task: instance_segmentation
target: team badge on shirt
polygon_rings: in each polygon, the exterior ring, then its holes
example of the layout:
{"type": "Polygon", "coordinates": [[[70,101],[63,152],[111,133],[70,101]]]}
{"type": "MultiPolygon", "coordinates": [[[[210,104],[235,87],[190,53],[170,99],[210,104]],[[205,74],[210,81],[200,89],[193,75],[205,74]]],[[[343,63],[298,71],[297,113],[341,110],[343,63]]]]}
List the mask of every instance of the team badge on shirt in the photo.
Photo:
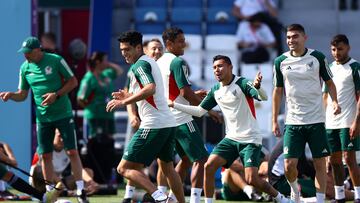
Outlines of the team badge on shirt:
{"type": "Polygon", "coordinates": [[[52,67],[48,66],[45,68],[45,74],[48,75],[52,74],[52,67]]]}

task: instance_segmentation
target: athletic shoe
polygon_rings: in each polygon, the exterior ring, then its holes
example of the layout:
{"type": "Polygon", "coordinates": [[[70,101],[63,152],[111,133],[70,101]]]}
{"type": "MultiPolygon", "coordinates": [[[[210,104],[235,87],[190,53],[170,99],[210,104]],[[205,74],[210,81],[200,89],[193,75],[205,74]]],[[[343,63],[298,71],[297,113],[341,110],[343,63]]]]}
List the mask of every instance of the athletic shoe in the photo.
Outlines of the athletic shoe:
{"type": "Polygon", "coordinates": [[[147,203],[154,203],[155,201],[149,193],[145,193],[143,197],[142,202],[147,203]]]}
{"type": "Polygon", "coordinates": [[[132,199],[130,198],[126,198],[122,200],[122,203],[131,203],[132,201],[132,199]]]}
{"type": "Polygon", "coordinates": [[[55,187],[55,188],[50,191],[48,191],[44,194],[42,203],[53,203],[55,202],[62,191],[64,187],[64,186],[62,182],[58,182],[55,187]]]}
{"type": "Polygon", "coordinates": [[[3,191],[0,191],[0,196],[2,199],[9,200],[15,200],[19,197],[18,196],[12,193],[7,190],[3,191]]]}
{"type": "Polygon", "coordinates": [[[86,195],[86,191],[84,190],[82,190],[81,193],[81,195],[78,195],[77,198],[78,203],[89,203],[89,202],[86,195]]]}
{"type": "Polygon", "coordinates": [[[257,202],[261,202],[262,200],[262,196],[256,193],[257,192],[252,192],[251,195],[251,200],[257,202]]]}

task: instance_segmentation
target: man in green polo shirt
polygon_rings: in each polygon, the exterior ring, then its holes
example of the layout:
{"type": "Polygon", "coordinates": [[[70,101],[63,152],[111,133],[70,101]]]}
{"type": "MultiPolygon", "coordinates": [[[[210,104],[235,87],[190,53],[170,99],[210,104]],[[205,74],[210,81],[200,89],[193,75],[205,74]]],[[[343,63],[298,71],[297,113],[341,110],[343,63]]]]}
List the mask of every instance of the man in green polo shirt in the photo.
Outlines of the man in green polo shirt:
{"type": "MultiPolygon", "coordinates": [[[[44,178],[49,181],[53,181],[53,168],[52,161],[53,141],[55,133],[55,128],[59,129],[62,135],[65,149],[71,161],[72,171],[76,180],[78,200],[80,203],[87,202],[86,195],[84,189],[84,183],[81,176],[82,166],[77,149],[71,103],[67,95],[72,90],[76,87],[78,83],[70,68],[61,56],[54,54],[47,53],[42,51],[39,40],[35,37],[28,37],[23,43],[21,48],[18,52],[24,53],[26,60],[21,66],[20,71],[18,92],[0,92],[0,98],[4,101],[11,100],[19,102],[23,101],[27,98],[30,87],[33,94],[36,107],[37,135],[38,146],[37,151],[42,159],[42,166],[44,178]]],[[[48,186],[46,190],[50,190],[54,187],[48,186]]]]}

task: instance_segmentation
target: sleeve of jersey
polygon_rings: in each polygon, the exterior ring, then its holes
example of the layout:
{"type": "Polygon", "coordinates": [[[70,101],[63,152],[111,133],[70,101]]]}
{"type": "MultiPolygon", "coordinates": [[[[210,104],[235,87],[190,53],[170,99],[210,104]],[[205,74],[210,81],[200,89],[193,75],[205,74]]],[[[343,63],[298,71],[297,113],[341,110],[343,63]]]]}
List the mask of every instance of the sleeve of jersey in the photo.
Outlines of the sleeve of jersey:
{"type": "Polygon", "coordinates": [[[193,116],[200,117],[204,115],[204,114],[208,111],[204,109],[200,106],[195,106],[185,105],[177,103],[174,103],[174,108],[181,111],[191,115],[193,116]]]}
{"type": "Polygon", "coordinates": [[[273,71],[274,72],[273,77],[274,77],[273,79],[275,88],[276,87],[284,87],[284,84],[283,75],[280,69],[281,62],[285,59],[283,59],[284,56],[283,55],[275,59],[273,71]]]}
{"type": "Polygon", "coordinates": [[[86,78],[83,78],[80,84],[79,90],[78,91],[77,96],[79,99],[83,99],[83,100],[87,98],[89,95],[91,91],[90,84],[89,86],[90,81],[86,78]]]}
{"type": "Polygon", "coordinates": [[[268,97],[266,93],[262,88],[257,89],[254,87],[252,82],[247,79],[241,77],[237,83],[245,95],[249,96],[256,99],[260,101],[265,101],[269,98],[268,97]]]}
{"type": "Polygon", "coordinates": [[[115,80],[117,78],[117,74],[115,70],[111,68],[106,68],[108,69],[104,70],[104,75],[111,78],[113,80],[115,80]]]}
{"type": "Polygon", "coordinates": [[[355,90],[358,91],[360,91],[360,75],[359,77],[360,73],[359,74],[360,70],[360,65],[357,61],[356,63],[350,64],[350,65],[352,69],[353,81],[355,86],[355,90]]]}
{"type": "Polygon", "coordinates": [[[24,68],[21,68],[19,74],[19,80],[18,89],[21,90],[29,90],[30,88],[30,86],[25,77],[25,75],[23,69],[24,68]]]}
{"type": "Polygon", "coordinates": [[[182,59],[178,57],[172,61],[170,66],[170,70],[173,75],[177,85],[179,89],[183,88],[185,86],[189,86],[191,85],[188,79],[188,69],[189,69],[185,61],[182,59]]]}
{"type": "Polygon", "coordinates": [[[324,83],[322,88],[322,92],[325,93],[329,93],[328,86],[327,87],[326,83],[324,83]]]}
{"type": "Polygon", "coordinates": [[[151,72],[151,65],[149,63],[145,62],[140,65],[134,68],[133,71],[134,74],[139,83],[143,86],[148,85],[146,84],[154,83],[154,79],[151,72]]]}
{"type": "Polygon", "coordinates": [[[208,111],[215,107],[216,105],[217,107],[217,103],[214,96],[214,88],[212,88],[205,98],[202,101],[199,106],[203,107],[202,108],[207,110],[208,111]]]}
{"type": "Polygon", "coordinates": [[[74,76],[74,75],[71,69],[67,63],[63,58],[60,58],[59,63],[60,63],[59,67],[59,71],[61,74],[66,80],[74,76]]]}
{"type": "Polygon", "coordinates": [[[317,51],[314,51],[310,54],[313,56],[318,60],[320,68],[320,75],[323,80],[326,81],[330,80],[332,78],[332,74],[327,61],[326,58],[321,52],[317,51]]]}

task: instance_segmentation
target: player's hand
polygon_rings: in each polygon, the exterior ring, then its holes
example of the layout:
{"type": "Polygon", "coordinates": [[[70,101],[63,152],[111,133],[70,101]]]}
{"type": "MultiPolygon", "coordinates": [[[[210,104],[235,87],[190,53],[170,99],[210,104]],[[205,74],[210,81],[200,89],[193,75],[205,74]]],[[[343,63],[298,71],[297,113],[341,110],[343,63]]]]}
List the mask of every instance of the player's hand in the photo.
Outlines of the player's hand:
{"type": "Polygon", "coordinates": [[[174,102],[169,99],[168,100],[168,107],[169,107],[173,108],[174,106],[174,102]]]}
{"type": "Polygon", "coordinates": [[[125,106],[123,103],[123,100],[112,99],[112,100],[107,103],[106,110],[107,112],[111,112],[118,108],[125,106]]]}
{"type": "Polygon", "coordinates": [[[338,104],[337,102],[333,102],[332,106],[333,104],[333,111],[334,115],[337,115],[341,113],[341,108],[338,104]]]}
{"type": "Polygon", "coordinates": [[[44,99],[41,104],[43,106],[47,106],[55,102],[57,97],[56,93],[52,92],[53,93],[47,93],[42,96],[43,100],[44,99]]]}
{"type": "Polygon", "coordinates": [[[216,122],[217,123],[223,123],[224,121],[222,115],[221,116],[218,112],[210,110],[209,112],[208,110],[208,113],[212,120],[216,122]]]}
{"type": "Polygon", "coordinates": [[[207,93],[207,91],[205,90],[198,90],[194,92],[194,93],[202,99],[204,99],[206,97],[207,93]]]}
{"type": "Polygon", "coordinates": [[[261,83],[263,76],[262,77],[261,72],[258,72],[256,75],[255,79],[254,80],[253,84],[256,89],[259,89],[261,87],[261,83]]]}
{"type": "Polygon", "coordinates": [[[130,96],[130,94],[126,91],[119,89],[119,91],[117,92],[113,92],[112,95],[113,99],[120,100],[122,100],[130,96]]]}
{"type": "Polygon", "coordinates": [[[359,136],[360,130],[360,125],[356,121],[355,119],[351,126],[349,132],[350,136],[350,140],[352,140],[356,138],[356,136],[359,136]]]}
{"type": "Polygon", "coordinates": [[[137,130],[139,127],[141,122],[138,116],[134,116],[130,118],[130,122],[131,126],[134,130],[137,130]]]}
{"type": "Polygon", "coordinates": [[[86,190],[88,195],[90,195],[98,191],[99,189],[99,184],[94,181],[95,180],[91,180],[87,182],[87,185],[86,190]]]}
{"type": "Polygon", "coordinates": [[[0,92],[0,98],[5,102],[9,100],[13,94],[12,92],[0,92]]]}
{"type": "Polygon", "coordinates": [[[280,128],[277,122],[273,122],[272,126],[272,130],[273,134],[277,137],[280,137],[281,135],[280,128]]]}

